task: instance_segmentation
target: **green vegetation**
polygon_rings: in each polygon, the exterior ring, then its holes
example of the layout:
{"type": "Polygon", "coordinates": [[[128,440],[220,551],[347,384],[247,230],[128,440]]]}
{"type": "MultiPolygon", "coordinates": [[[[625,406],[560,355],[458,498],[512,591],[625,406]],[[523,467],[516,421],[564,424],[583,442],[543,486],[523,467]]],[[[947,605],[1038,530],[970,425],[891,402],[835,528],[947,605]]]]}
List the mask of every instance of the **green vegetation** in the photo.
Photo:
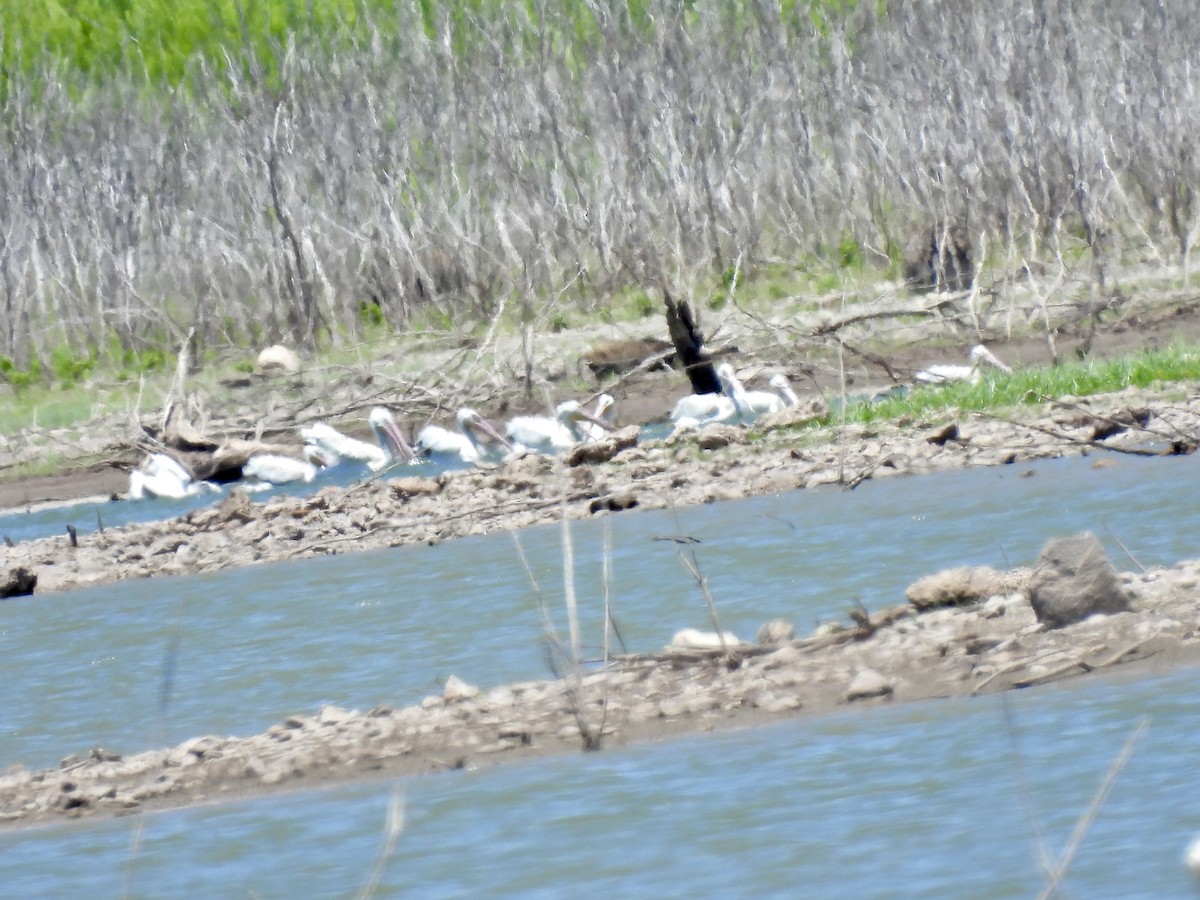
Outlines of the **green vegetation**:
{"type": "Polygon", "coordinates": [[[119,72],[141,73],[151,84],[180,84],[198,60],[220,70],[229,57],[246,66],[252,61],[270,73],[280,63],[280,48],[286,47],[289,36],[301,35],[310,46],[316,40],[331,50],[347,40],[361,10],[378,13],[393,5],[379,0],[320,0],[258,0],[252,3],[235,0],[22,0],[3,4],[0,13],[0,51],[22,71],[37,73],[44,64],[81,73],[96,84],[119,72]]]}
{"type": "MultiPolygon", "coordinates": [[[[985,410],[1040,403],[1048,397],[1084,396],[1121,390],[1128,387],[1148,388],[1152,385],[1200,380],[1200,347],[1182,346],[1108,360],[1080,361],[1049,368],[985,375],[976,383],[956,383],[916,388],[902,396],[889,397],[878,402],[852,402],[846,409],[846,420],[864,423],[928,417],[951,410],[985,410]]],[[[838,416],[831,416],[828,424],[838,420],[838,416]]]]}
{"type": "MultiPolygon", "coordinates": [[[[49,71],[80,73],[94,85],[120,73],[134,73],[153,85],[180,85],[196,74],[198,66],[220,73],[230,62],[275,82],[290,44],[325,55],[372,42],[395,38],[399,30],[417,27],[431,40],[445,43],[460,57],[503,34],[512,54],[547,52],[582,60],[605,40],[605,30],[597,16],[598,8],[585,0],[556,0],[552,5],[494,3],[489,0],[174,0],[15,0],[0,5],[0,52],[6,63],[0,74],[10,76],[14,69],[40,76],[49,71]]],[[[854,13],[858,4],[850,0],[788,0],[780,20],[800,28],[807,20],[823,31],[854,13]]],[[[624,33],[650,36],[657,26],[647,0],[626,0],[605,11],[605,17],[613,15],[624,33]]],[[[685,19],[696,3],[690,0],[679,7],[685,19]]]]}

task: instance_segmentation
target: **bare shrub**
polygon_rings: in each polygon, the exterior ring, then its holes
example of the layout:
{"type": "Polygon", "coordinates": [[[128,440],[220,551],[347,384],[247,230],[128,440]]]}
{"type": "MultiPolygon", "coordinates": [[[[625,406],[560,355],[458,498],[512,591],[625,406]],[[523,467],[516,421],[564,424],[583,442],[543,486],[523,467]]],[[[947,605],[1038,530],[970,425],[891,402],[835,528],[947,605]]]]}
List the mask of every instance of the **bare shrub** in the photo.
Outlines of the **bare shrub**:
{"type": "MultiPolygon", "coordinates": [[[[1200,23],[1185,2],[1031,6],[1011,0],[934,16],[917,0],[857,6],[819,22],[769,4],[651,3],[636,23],[626,7],[577,6],[476,7],[442,19],[443,36],[428,37],[415,4],[398,4],[395,23],[359,22],[360,43],[331,55],[301,35],[273,51],[284,65],[270,78],[252,58],[219,70],[196,63],[190,90],[152,95],[135,73],[96,88],[60,66],[29,76],[13,71],[2,99],[4,165],[0,167],[0,354],[23,366],[62,347],[86,354],[114,341],[123,349],[175,346],[191,328],[199,348],[292,341],[313,345],[357,340],[370,305],[396,330],[427,318],[459,325],[512,312],[527,335],[543,330],[572,306],[593,311],[629,285],[686,292],[701,278],[778,259],[836,259],[831,250],[849,240],[877,265],[898,261],[909,222],[966,220],[990,253],[1066,270],[1085,260],[1098,292],[1113,288],[1115,268],[1132,257],[1188,266],[1200,223],[1195,191],[1200,164],[1191,147],[1200,114],[1194,56],[1200,23]]],[[[924,281],[962,287],[971,270],[951,242],[936,241],[938,264],[924,281]]]]}

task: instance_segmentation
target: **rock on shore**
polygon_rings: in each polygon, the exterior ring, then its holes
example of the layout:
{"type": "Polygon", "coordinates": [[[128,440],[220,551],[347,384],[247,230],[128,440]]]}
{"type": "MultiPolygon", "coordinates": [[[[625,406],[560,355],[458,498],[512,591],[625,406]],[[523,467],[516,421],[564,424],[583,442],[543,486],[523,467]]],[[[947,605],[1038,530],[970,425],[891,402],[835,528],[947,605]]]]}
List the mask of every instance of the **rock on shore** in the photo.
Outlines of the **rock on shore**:
{"type": "Polygon", "coordinates": [[[479,688],[451,676],[443,691],[407,708],[378,707],[364,712],[327,707],[290,717],[251,737],[200,736],[174,747],[126,755],[107,747],[64,759],[58,770],[30,771],[14,765],[0,777],[0,823],[32,824],[64,817],[116,815],[345,780],[471,767],[494,761],[658,737],[678,731],[705,730],[828,711],[847,704],[864,705],[986,693],[1046,683],[1144,659],[1168,665],[1200,662],[1200,560],[1118,578],[1131,608],[1049,629],[1037,620],[1027,594],[1019,590],[957,605],[920,608],[908,603],[870,614],[855,610],[853,625],[828,624],[811,636],[791,640],[781,622],[764,631],[765,643],[673,647],[663,654],[614,658],[608,666],[562,679],[479,688]]]}

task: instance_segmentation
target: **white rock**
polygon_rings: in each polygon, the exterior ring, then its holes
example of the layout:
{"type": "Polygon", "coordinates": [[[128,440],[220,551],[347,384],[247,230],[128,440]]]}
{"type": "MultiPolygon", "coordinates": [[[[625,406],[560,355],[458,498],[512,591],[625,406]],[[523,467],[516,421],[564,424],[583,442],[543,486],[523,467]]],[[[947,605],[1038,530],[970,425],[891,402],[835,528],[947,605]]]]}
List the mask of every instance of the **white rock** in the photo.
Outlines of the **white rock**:
{"type": "Polygon", "coordinates": [[[732,632],[723,632],[719,635],[715,632],[706,632],[691,628],[686,628],[676,632],[666,649],[668,652],[686,650],[707,650],[722,649],[722,638],[726,649],[733,649],[743,644],[732,632]]]}
{"type": "Polygon", "coordinates": [[[1007,597],[1003,595],[996,595],[989,598],[985,603],[982,609],[982,613],[983,617],[989,619],[998,618],[1006,614],[1007,608],[1007,597]]]}
{"type": "Polygon", "coordinates": [[[443,699],[447,702],[454,702],[471,699],[479,695],[480,691],[478,687],[465,682],[452,674],[447,680],[444,688],[443,699]]]}
{"type": "Polygon", "coordinates": [[[875,670],[865,669],[858,672],[852,680],[844,698],[848,701],[891,695],[893,691],[893,686],[889,680],[875,670]]]}
{"type": "Polygon", "coordinates": [[[325,705],[320,708],[317,717],[317,721],[323,725],[335,725],[345,721],[353,715],[350,711],[330,705],[325,705]]]}
{"type": "Polygon", "coordinates": [[[260,372],[265,372],[281,370],[289,374],[294,374],[300,370],[300,360],[296,353],[288,347],[281,345],[272,345],[262,350],[257,358],[257,367],[260,372]]]}

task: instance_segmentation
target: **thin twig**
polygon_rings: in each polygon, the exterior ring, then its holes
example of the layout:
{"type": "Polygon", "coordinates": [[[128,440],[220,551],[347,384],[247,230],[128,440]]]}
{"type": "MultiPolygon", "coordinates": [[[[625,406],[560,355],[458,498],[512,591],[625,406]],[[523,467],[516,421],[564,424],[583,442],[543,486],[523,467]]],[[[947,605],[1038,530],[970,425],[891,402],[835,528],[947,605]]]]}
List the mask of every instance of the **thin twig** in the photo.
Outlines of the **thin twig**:
{"type": "Polygon", "coordinates": [[[396,843],[403,831],[405,822],[404,809],[404,793],[402,787],[396,787],[390,795],[385,822],[383,842],[372,865],[368,878],[356,896],[357,900],[369,900],[377,891],[388,863],[394,852],[396,843]]]}
{"type": "Polygon", "coordinates": [[[1130,735],[1118,756],[1114,760],[1088,808],[1077,822],[1076,826],[1055,870],[1051,873],[1045,888],[1039,896],[1039,900],[1045,900],[1058,894],[1059,888],[1077,852],[1114,785],[1117,777],[1129,760],[1137,742],[1148,726],[1149,718],[1143,718],[1134,732],[1130,735]]]}

